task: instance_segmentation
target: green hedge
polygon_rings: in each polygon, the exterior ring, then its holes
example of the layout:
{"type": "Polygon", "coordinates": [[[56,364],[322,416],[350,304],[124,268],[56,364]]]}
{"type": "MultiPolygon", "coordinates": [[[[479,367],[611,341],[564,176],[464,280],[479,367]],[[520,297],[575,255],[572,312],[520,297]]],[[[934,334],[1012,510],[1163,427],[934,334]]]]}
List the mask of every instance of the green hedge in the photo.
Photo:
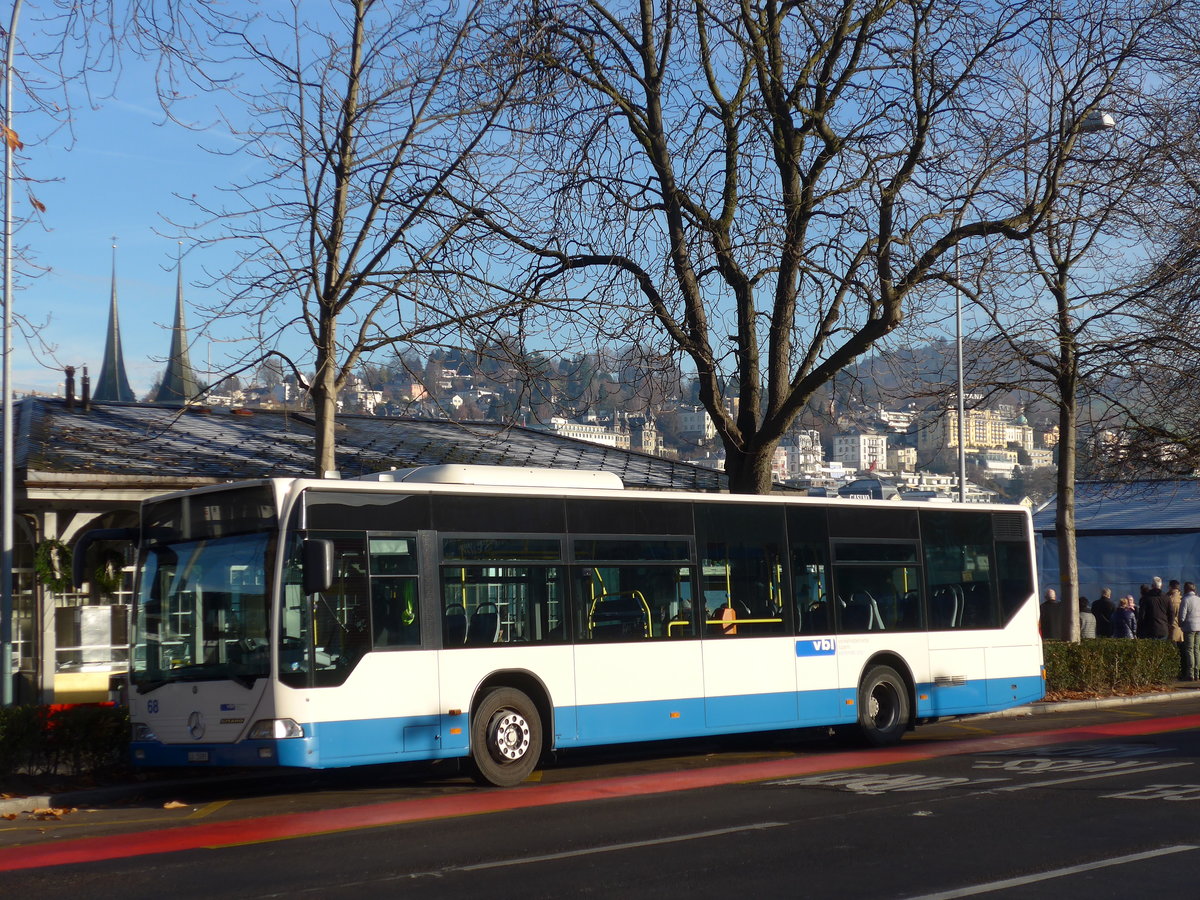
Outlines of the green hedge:
{"type": "Polygon", "coordinates": [[[26,706],[0,707],[0,776],[19,773],[33,775],[67,774],[79,775],[123,764],[127,760],[130,729],[128,711],[121,707],[85,704],[65,707],[26,706]]]}
{"type": "Polygon", "coordinates": [[[1176,645],[1171,641],[1099,638],[1075,643],[1048,641],[1043,643],[1048,692],[1091,692],[1104,694],[1119,693],[1167,684],[1178,680],[1180,672],[1180,656],[1176,645]]]}

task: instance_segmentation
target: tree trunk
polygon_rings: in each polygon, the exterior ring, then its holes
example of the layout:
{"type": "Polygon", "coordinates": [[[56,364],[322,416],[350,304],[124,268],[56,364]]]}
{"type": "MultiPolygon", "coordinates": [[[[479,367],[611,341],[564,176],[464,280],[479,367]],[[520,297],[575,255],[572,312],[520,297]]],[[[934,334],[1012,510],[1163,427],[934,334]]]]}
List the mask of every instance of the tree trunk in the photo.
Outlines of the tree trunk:
{"type": "Polygon", "coordinates": [[[730,493],[749,494],[767,494],[771,492],[772,484],[772,463],[778,442],[773,442],[768,445],[750,448],[746,450],[735,450],[726,445],[726,468],[730,493]]]}
{"type": "Polygon", "coordinates": [[[1059,560],[1059,585],[1060,613],[1056,636],[1075,643],[1080,640],[1079,621],[1079,583],[1076,550],[1075,504],[1076,444],[1076,406],[1074,388],[1063,392],[1059,408],[1059,454],[1057,472],[1056,538],[1059,560]]]}
{"type": "Polygon", "coordinates": [[[338,388],[333,353],[335,346],[336,322],[328,319],[322,321],[320,338],[316,360],[316,369],[310,390],[310,395],[313,405],[315,428],[314,468],[316,477],[324,477],[326,473],[337,471],[335,432],[338,388]]]}

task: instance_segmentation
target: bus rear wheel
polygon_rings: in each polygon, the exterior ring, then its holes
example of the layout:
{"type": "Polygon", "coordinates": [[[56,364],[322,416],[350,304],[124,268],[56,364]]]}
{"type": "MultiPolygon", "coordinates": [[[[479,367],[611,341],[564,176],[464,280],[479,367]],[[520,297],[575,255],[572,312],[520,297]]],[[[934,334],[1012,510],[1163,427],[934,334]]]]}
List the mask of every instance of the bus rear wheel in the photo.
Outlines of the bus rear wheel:
{"type": "Polygon", "coordinates": [[[858,731],[862,739],[871,746],[889,746],[899,743],[908,727],[910,716],[908,687],[904,679],[892,667],[880,665],[869,669],[860,685],[858,701],[858,731]]]}
{"type": "Polygon", "coordinates": [[[473,715],[471,725],[471,751],[474,778],[477,783],[501,787],[514,786],[524,781],[533,771],[542,754],[543,746],[542,724],[535,704],[521,691],[511,688],[496,688],[484,695],[473,715]]]}

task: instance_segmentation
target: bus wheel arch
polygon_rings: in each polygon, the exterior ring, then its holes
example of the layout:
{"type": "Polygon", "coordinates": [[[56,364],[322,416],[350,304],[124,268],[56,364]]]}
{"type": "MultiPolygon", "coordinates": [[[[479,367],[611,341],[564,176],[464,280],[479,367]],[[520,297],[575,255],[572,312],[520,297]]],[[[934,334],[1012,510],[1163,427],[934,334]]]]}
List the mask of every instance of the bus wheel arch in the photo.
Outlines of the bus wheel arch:
{"type": "Polygon", "coordinates": [[[480,784],[507,787],[521,783],[533,772],[551,745],[548,736],[553,734],[552,707],[544,687],[536,677],[526,672],[493,673],[479,686],[472,703],[470,725],[470,751],[474,779],[480,784]]]}
{"type": "Polygon", "coordinates": [[[892,654],[883,653],[871,658],[863,668],[859,681],[857,697],[858,721],[854,729],[858,737],[870,746],[889,746],[900,742],[904,733],[914,727],[916,703],[914,682],[910,671],[902,659],[892,654]]]}

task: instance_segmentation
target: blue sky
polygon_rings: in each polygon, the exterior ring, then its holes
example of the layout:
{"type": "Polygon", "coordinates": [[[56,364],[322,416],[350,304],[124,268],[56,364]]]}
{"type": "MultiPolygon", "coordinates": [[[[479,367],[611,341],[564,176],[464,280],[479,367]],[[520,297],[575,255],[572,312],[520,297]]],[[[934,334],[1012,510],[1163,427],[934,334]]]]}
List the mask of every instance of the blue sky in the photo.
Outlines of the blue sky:
{"type": "MultiPolygon", "coordinates": [[[[16,237],[15,246],[27,245],[36,264],[49,270],[39,278],[18,277],[13,311],[36,322],[51,318],[42,338],[56,347],[53,357],[33,353],[14,333],[13,386],[17,392],[59,393],[63,384],[62,365],[87,366],[94,381],[102,360],[110,294],[113,235],[117,237],[117,278],[122,340],[129,382],[140,398],[162,371],[169,348],[176,286],[175,257],[180,248],[168,219],[190,221],[194,215],[180,195],[212,196],[218,186],[229,183],[231,160],[211,155],[200,144],[221,142],[221,135],[202,135],[165,120],[154,96],[150,68],[131,62],[118,85],[116,96],[91,109],[82,102],[74,112],[74,142],[65,130],[41,140],[46,123],[31,113],[21,119],[22,99],[14,97],[14,127],[26,145],[17,155],[33,194],[45,205],[44,227],[30,222],[16,237]]],[[[202,264],[221,267],[218,252],[192,250],[184,243],[184,293],[193,340],[190,357],[202,381],[209,357],[216,369],[231,345],[210,342],[200,331],[201,318],[192,305],[211,293],[191,283],[203,279],[202,264]]],[[[14,217],[19,220],[30,208],[26,189],[20,184],[14,188],[14,217]]]]}

